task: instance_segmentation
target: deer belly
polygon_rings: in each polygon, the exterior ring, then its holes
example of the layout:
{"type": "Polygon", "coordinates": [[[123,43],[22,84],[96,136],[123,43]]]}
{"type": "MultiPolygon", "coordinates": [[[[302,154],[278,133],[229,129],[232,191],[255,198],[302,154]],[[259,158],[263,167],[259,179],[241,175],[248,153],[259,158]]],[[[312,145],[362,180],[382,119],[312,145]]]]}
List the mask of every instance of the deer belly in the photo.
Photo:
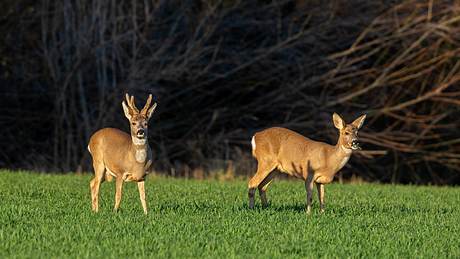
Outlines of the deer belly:
{"type": "Polygon", "coordinates": [[[287,163],[282,163],[280,162],[278,167],[276,168],[281,172],[297,178],[304,178],[304,177],[306,174],[306,170],[305,166],[302,166],[298,163],[292,161],[287,163]]]}

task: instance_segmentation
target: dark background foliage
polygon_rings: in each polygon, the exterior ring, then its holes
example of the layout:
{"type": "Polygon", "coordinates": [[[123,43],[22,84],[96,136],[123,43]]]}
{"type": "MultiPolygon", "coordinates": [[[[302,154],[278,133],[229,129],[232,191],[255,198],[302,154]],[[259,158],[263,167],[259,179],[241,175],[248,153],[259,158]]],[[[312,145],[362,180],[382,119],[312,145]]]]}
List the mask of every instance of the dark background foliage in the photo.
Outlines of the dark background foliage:
{"type": "Polygon", "coordinates": [[[155,170],[173,176],[201,177],[222,171],[232,174],[253,174],[255,162],[250,155],[250,138],[257,130],[276,125],[288,127],[312,138],[334,143],[338,137],[330,119],[333,112],[339,112],[348,122],[365,112],[369,116],[361,133],[364,151],[358,153],[339,176],[345,178],[353,176],[385,182],[454,184],[460,181],[459,88],[458,83],[460,39],[459,25],[460,5],[454,1],[313,1],[214,1],[210,0],[166,1],[49,1],[2,1],[1,14],[0,76],[2,100],[0,104],[0,167],[29,169],[59,172],[90,170],[90,160],[86,148],[89,137],[97,129],[110,126],[128,130],[128,124],[122,113],[121,102],[125,92],[135,95],[139,106],[151,92],[159,106],[150,123],[149,141],[155,152],[155,170]]]}

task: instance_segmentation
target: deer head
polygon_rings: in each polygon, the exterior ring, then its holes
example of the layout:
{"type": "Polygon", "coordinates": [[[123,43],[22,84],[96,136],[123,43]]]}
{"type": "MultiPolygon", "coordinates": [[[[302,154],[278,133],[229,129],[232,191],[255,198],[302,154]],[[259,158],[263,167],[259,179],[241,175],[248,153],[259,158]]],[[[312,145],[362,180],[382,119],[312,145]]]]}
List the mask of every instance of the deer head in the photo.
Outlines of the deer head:
{"type": "Polygon", "coordinates": [[[360,149],[358,139],[358,131],[362,126],[367,115],[362,115],[350,124],[346,124],[344,120],[336,113],[333,113],[333,119],[334,125],[339,131],[339,144],[344,148],[349,149],[356,150],[360,149]]]}
{"type": "Polygon", "coordinates": [[[156,103],[151,104],[152,99],[152,95],[150,94],[142,110],[141,109],[140,113],[135,104],[134,96],[130,96],[126,93],[126,100],[122,102],[122,106],[126,117],[130,123],[130,131],[132,139],[135,145],[143,145],[147,143],[148,129],[148,122],[152,115],[157,105],[156,103]]]}

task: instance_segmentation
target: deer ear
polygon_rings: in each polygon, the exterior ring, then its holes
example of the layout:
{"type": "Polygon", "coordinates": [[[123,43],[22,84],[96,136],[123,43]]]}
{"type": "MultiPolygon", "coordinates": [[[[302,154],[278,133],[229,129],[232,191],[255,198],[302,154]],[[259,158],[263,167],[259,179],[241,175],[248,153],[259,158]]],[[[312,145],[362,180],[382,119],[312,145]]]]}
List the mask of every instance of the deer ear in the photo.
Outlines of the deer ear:
{"type": "Polygon", "coordinates": [[[360,129],[362,126],[366,117],[366,114],[365,114],[361,116],[354,121],[352,122],[352,126],[353,124],[356,128],[360,129]]]}
{"type": "Polygon", "coordinates": [[[341,129],[345,128],[345,121],[336,113],[333,114],[333,119],[334,125],[337,129],[341,129]]]}
{"type": "Polygon", "coordinates": [[[155,103],[147,110],[147,114],[146,114],[148,119],[150,119],[150,118],[155,110],[157,106],[157,103],[155,103]]]}
{"type": "Polygon", "coordinates": [[[127,119],[130,120],[132,116],[130,110],[130,109],[126,104],[124,100],[122,103],[122,108],[123,106],[124,113],[127,119]]]}

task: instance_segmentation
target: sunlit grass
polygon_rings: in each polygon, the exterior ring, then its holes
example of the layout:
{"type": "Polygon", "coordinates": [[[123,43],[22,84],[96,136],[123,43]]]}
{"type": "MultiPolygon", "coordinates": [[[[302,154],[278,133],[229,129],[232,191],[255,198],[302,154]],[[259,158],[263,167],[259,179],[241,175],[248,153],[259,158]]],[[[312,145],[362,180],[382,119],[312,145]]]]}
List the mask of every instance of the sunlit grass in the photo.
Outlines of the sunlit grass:
{"type": "Polygon", "coordinates": [[[332,184],[326,187],[326,211],[323,215],[318,212],[318,204],[315,198],[312,216],[307,216],[304,210],[305,192],[303,183],[299,181],[274,181],[267,194],[271,204],[267,209],[261,208],[258,196],[255,211],[247,208],[246,181],[218,182],[152,177],[148,179],[146,185],[150,215],[143,215],[135,183],[125,183],[120,213],[113,213],[114,183],[103,183],[101,192],[100,211],[97,215],[90,211],[89,181],[92,175],[49,175],[2,171],[0,177],[0,257],[54,257],[110,257],[114,258],[137,257],[258,257],[263,258],[280,257],[363,257],[367,258],[384,257],[453,257],[460,258],[460,189],[451,187],[426,187],[379,185],[375,184],[349,185],[332,184]]]}

